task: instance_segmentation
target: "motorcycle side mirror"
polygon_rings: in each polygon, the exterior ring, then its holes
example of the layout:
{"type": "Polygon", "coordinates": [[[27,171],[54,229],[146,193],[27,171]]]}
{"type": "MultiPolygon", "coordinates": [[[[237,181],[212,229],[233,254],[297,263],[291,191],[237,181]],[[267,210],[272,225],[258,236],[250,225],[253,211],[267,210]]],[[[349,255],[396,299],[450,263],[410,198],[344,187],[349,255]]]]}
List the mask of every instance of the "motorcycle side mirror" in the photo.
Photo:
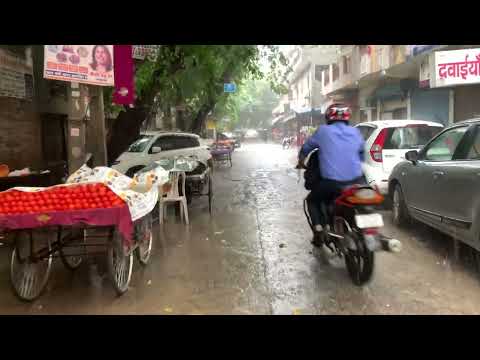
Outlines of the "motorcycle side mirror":
{"type": "Polygon", "coordinates": [[[408,151],[405,155],[405,159],[412,162],[414,164],[416,164],[418,161],[419,154],[417,150],[410,150],[412,151],[408,151]]]}

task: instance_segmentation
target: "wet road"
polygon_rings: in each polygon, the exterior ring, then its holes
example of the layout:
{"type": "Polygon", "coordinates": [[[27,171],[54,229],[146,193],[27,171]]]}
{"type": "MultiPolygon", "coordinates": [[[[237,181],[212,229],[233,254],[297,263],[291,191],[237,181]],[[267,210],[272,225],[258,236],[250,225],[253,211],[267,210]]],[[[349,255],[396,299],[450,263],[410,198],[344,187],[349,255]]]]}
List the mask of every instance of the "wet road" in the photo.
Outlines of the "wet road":
{"type": "Polygon", "coordinates": [[[452,262],[450,240],[418,224],[408,229],[399,229],[390,224],[390,213],[385,212],[385,234],[401,239],[405,248],[401,254],[378,253],[373,281],[362,288],[354,286],[349,279],[343,262],[333,260],[330,265],[321,264],[312,254],[310,242],[311,234],[302,211],[302,201],[306,193],[293,168],[296,150],[282,150],[279,145],[247,144],[233,153],[233,167],[217,167],[214,176],[214,216],[209,217],[206,199],[194,199],[189,211],[191,225],[186,227],[170,213],[169,221],[160,229],[157,225],[151,263],[144,269],[135,261],[131,287],[123,297],[116,297],[108,278],[86,264],[72,274],[56,259],[47,290],[41,298],[32,303],[21,303],[10,289],[8,273],[8,248],[0,246],[0,314],[480,314],[480,278],[465,257],[458,265],[452,262]]]}

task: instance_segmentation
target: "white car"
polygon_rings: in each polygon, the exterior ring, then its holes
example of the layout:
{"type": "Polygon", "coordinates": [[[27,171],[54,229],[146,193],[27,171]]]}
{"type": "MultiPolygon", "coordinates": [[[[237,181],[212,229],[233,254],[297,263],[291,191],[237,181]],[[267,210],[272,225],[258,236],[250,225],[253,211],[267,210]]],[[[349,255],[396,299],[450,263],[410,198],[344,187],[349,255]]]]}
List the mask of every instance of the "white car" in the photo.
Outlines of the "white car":
{"type": "Polygon", "coordinates": [[[382,194],[388,194],[388,180],[391,172],[396,165],[405,159],[405,153],[411,150],[417,150],[427,143],[437,133],[442,130],[443,125],[439,123],[416,120],[378,120],[380,121],[365,122],[356,125],[365,139],[365,148],[364,153],[365,161],[362,165],[363,170],[368,182],[372,185],[376,185],[382,194]]]}
{"type": "Polygon", "coordinates": [[[202,145],[199,136],[191,133],[173,132],[164,132],[156,131],[142,133],[140,137],[114,162],[112,168],[126,175],[131,177],[142,168],[151,164],[155,161],[164,158],[172,158],[178,156],[196,156],[198,160],[207,164],[211,165],[211,155],[206,146],[202,145]]]}

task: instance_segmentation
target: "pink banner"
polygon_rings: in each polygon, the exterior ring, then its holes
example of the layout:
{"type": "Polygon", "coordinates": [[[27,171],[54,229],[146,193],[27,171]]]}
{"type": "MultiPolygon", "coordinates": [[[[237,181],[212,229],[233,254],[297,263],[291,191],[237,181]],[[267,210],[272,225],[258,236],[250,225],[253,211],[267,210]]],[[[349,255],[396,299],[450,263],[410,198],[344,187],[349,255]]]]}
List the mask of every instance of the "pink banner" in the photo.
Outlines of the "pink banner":
{"type": "Polygon", "coordinates": [[[113,95],[113,103],[121,105],[133,105],[135,96],[134,75],[134,62],[132,58],[132,45],[114,45],[114,56],[115,88],[113,95]]]}

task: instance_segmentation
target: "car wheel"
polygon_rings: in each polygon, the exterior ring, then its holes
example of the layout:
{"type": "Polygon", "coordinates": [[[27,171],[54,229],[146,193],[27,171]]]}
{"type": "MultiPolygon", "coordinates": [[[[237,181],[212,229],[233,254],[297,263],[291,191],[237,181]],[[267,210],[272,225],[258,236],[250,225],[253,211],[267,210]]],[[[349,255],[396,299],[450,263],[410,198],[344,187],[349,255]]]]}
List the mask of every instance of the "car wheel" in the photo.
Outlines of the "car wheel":
{"type": "Polygon", "coordinates": [[[392,205],[392,210],[393,222],[398,226],[402,226],[410,223],[411,219],[406,205],[401,187],[398,183],[394,189],[392,205]]]}

